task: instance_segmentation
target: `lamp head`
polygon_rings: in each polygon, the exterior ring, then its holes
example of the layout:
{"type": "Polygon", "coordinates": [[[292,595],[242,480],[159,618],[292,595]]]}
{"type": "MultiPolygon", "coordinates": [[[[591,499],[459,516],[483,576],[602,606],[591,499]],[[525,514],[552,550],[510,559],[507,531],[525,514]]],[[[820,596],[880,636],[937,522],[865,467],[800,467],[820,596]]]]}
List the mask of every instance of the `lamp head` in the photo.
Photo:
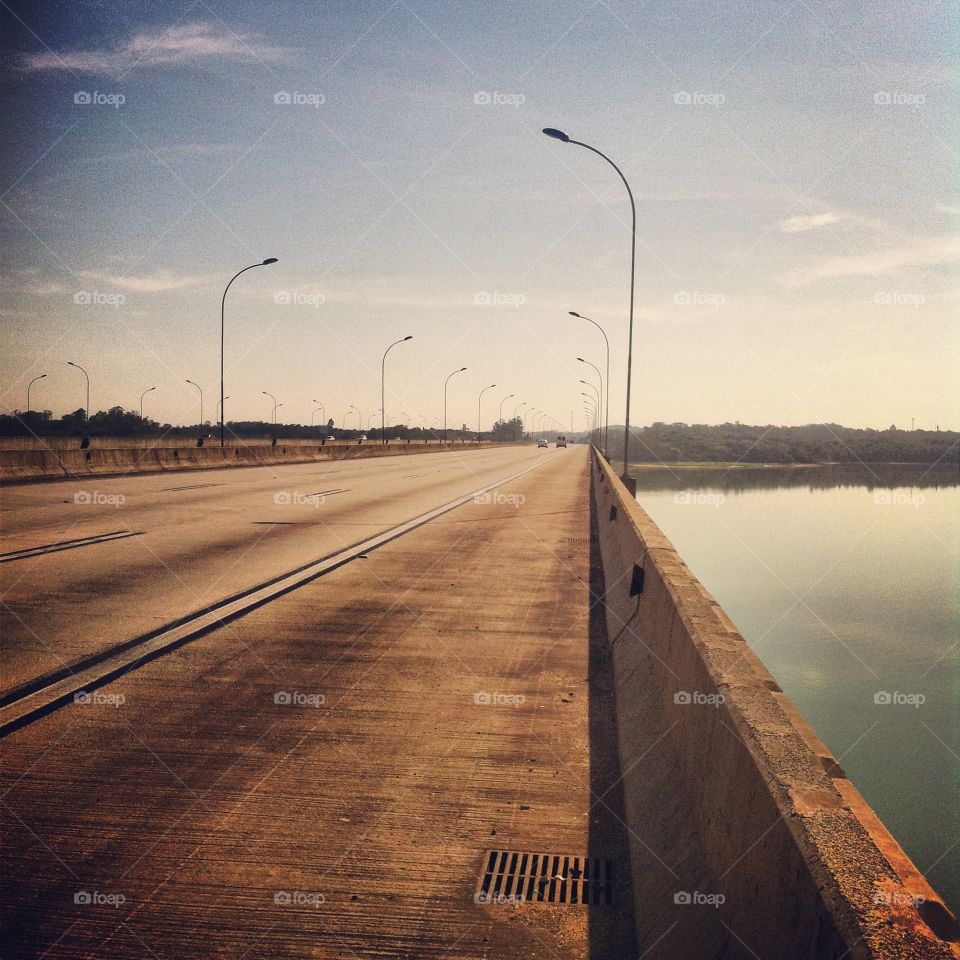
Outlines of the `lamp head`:
{"type": "Polygon", "coordinates": [[[405,342],[413,339],[413,335],[409,335],[405,337],[404,337],[402,342],[405,342]]]}
{"type": "Polygon", "coordinates": [[[261,265],[270,265],[278,262],[278,258],[272,257],[263,260],[261,265]]]}
{"type": "Polygon", "coordinates": [[[581,318],[580,314],[574,311],[568,311],[569,315],[579,318],[581,318]]]}
{"type": "Polygon", "coordinates": [[[553,128],[544,128],[542,131],[544,135],[563,142],[569,142],[569,136],[559,129],[553,128]]]}

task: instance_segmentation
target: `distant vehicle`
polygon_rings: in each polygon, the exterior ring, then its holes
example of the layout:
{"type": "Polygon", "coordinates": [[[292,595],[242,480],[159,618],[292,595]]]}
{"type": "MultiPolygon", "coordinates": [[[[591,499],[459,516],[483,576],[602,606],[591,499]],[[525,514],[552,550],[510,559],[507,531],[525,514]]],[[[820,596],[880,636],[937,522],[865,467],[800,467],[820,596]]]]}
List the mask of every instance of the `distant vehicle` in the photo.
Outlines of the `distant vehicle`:
{"type": "Polygon", "coordinates": [[[361,434],[358,439],[361,441],[365,441],[368,439],[366,435],[367,434],[361,434]]]}
{"type": "Polygon", "coordinates": [[[567,448],[567,438],[563,435],[558,435],[556,443],[556,448],[567,448]]]}
{"type": "Polygon", "coordinates": [[[537,444],[538,448],[548,448],[548,443],[546,439],[543,438],[539,439],[537,444]]]}

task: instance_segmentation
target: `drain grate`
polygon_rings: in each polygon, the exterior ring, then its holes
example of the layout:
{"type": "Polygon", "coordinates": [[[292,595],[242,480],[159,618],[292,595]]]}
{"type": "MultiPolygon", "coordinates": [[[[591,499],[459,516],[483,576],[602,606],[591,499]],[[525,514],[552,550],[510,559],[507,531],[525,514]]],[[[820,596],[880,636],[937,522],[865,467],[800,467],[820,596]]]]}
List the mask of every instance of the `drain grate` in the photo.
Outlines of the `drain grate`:
{"type": "Polygon", "coordinates": [[[535,853],[500,850],[490,850],[485,854],[483,870],[475,898],[478,903],[546,903],[608,905],[612,904],[612,888],[613,872],[611,860],[600,857],[585,857],[563,854],[535,853]]]}
{"type": "Polygon", "coordinates": [[[585,544],[596,543],[598,539],[591,537],[566,537],[562,538],[561,542],[569,544],[585,544]]]}

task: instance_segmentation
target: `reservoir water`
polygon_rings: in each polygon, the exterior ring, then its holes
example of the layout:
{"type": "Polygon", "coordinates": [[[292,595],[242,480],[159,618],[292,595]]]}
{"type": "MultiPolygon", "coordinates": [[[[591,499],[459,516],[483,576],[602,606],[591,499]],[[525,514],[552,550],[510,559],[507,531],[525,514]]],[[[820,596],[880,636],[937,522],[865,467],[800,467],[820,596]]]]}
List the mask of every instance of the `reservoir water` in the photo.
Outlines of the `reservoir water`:
{"type": "Polygon", "coordinates": [[[796,468],[635,468],[638,501],[665,533],[836,756],[853,782],[955,913],[960,913],[960,477],[956,466],[866,466],[796,468]]]}

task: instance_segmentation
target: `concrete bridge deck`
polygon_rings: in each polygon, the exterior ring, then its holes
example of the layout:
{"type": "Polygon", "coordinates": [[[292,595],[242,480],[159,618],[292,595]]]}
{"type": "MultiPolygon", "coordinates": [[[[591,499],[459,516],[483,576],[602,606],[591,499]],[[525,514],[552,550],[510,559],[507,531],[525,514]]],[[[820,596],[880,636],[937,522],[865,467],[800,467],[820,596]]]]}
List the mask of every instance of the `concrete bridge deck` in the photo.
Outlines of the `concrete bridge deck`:
{"type": "Polygon", "coordinates": [[[68,706],[3,740],[4,874],[4,937],[8,956],[111,957],[611,957],[636,955],[603,618],[589,615],[590,515],[586,449],[549,452],[549,462],[481,500],[468,504],[99,690],[104,703],[68,706]],[[478,903],[475,896],[486,851],[493,848],[611,859],[611,905],[478,903]],[[80,893],[115,899],[75,904],[80,893]]]}

